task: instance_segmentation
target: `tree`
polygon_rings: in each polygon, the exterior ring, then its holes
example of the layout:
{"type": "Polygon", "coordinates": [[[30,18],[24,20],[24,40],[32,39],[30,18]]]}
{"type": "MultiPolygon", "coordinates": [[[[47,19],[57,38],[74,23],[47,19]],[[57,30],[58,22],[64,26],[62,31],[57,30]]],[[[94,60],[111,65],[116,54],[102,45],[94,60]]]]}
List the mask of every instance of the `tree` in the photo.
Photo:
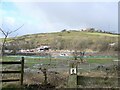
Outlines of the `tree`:
{"type": "Polygon", "coordinates": [[[47,77],[48,79],[47,74],[47,69],[45,68],[39,68],[39,70],[41,70],[44,76],[44,85],[47,85],[48,84],[47,77]]]}
{"type": "Polygon", "coordinates": [[[1,28],[0,27],[0,31],[3,33],[4,37],[2,45],[2,50],[1,53],[3,57],[4,54],[5,44],[8,37],[8,36],[14,32],[15,32],[21,28],[22,28],[22,27],[24,24],[23,25],[16,29],[12,31],[5,31],[1,28]]]}
{"type": "Polygon", "coordinates": [[[65,29],[60,32],[66,32],[68,30],[65,29]]]}

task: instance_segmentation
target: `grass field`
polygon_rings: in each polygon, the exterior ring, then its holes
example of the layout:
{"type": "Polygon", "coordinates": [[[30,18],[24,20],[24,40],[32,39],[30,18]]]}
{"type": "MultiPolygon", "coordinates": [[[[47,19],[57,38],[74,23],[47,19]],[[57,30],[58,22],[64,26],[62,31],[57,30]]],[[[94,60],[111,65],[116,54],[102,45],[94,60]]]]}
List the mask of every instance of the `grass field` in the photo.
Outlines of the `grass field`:
{"type": "MultiPolygon", "coordinates": [[[[42,83],[44,80],[43,74],[42,73],[38,73],[40,66],[45,67],[49,70],[48,75],[48,80],[49,82],[57,87],[67,87],[67,84],[68,80],[67,82],[69,75],[69,62],[74,59],[72,58],[61,58],[55,59],[57,58],[51,58],[51,61],[50,58],[33,58],[33,57],[31,58],[25,57],[24,78],[24,84],[31,84],[42,83]],[[58,72],[58,74],[52,73],[54,72],[58,72]],[[41,65],[42,64],[44,65],[41,65]],[[37,67],[34,67],[35,66],[37,67]],[[26,71],[27,70],[29,71],[26,71]],[[53,72],[50,72],[51,71],[53,72]]],[[[97,68],[97,65],[106,65],[110,64],[111,65],[113,64],[113,60],[115,60],[118,58],[110,57],[102,58],[98,57],[100,58],[90,57],[92,58],[86,58],[87,62],[88,63],[83,63],[79,64],[79,71],[78,69],[79,74],[84,75],[82,76],[87,75],[87,76],[89,75],[94,76],[94,75],[98,76],[102,76],[107,75],[106,72],[100,71],[98,69],[98,71],[94,68],[97,68]]],[[[21,60],[21,57],[10,57],[6,56],[1,59],[4,61],[12,61],[21,60]]],[[[5,88],[11,87],[14,88],[19,87],[19,83],[14,83],[12,84],[11,82],[10,87],[8,82],[8,84],[4,83],[3,86],[5,88]]],[[[14,69],[17,70],[15,69],[19,69],[21,68],[12,65],[10,66],[5,66],[7,65],[3,66],[3,68],[5,67],[14,69]]],[[[92,81],[91,79],[91,84],[89,85],[93,86],[94,85],[93,81],[98,82],[94,80],[92,81]]],[[[84,84],[87,85],[88,81],[89,80],[82,80],[86,83],[84,84]]],[[[12,75],[11,76],[15,77],[19,77],[16,75],[12,75]]],[[[115,81],[115,83],[118,83],[116,81],[115,81]]],[[[10,74],[9,76],[6,77],[10,77],[10,74]]],[[[98,83],[97,83],[98,85],[100,84],[98,83]]],[[[102,81],[101,83],[103,83],[102,81]]],[[[118,84],[116,84],[114,84],[116,85],[118,84]]],[[[112,86],[114,86],[113,84],[112,86]]],[[[110,83],[111,85],[111,82],[110,83]]]]}
{"type": "MultiPolygon", "coordinates": [[[[111,62],[116,59],[118,58],[114,57],[105,57],[107,58],[101,57],[87,57],[89,58],[84,58],[90,63],[106,63],[111,62]]],[[[33,58],[29,57],[25,57],[25,61],[26,60],[30,63],[32,63],[38,61],[42,61],[46,63],[50,62],[50,58],[49,57],[47,58],[42,57],[44,58],[39,57],[41,58],[31,57],[33,58]]],[[[4,61],[8,61],[21,60],[21,57],[23,56],[13,57],[5,56],[1,59],[4,61]]],[[[62,61],[68,60],[72,60],[75,58],[51,58],[51,61],[59,61],[64,60],[62,61]]],[[[79,61],[79,58],[78,59],[79,61]]]]}
{"type": "MultiPolygon", "coordinates": [[[[50,57],[46,58],[35,58],[25,57],[25,65],[30,66],[30,67],[34,65],[35,64],[49,64],[54,65],[63,64],[67,64],[68,66],[68,62],[74,59],[72,58],[48,58],[50,57]]],[[[106,64],[110,64],[111,63],[112,64],[114,59],[115,60],[118,59],[113,57],[109,57],[107,58],[108,57],[105,58],[101,57],[103,58],[97,57],[99,58],[95,57],[97,58],[93,57],[88,57],[90,58],[86,58],[84,59],[88,62],[86,63],[91,63],[106,64]]],[[[21,57],[12,57],[6,56],[1,59],[4,61],[12,61],[21,60],[21,57]]],[[[80,61],[79,57],[78,60],[79,61],[80,61]]]]}

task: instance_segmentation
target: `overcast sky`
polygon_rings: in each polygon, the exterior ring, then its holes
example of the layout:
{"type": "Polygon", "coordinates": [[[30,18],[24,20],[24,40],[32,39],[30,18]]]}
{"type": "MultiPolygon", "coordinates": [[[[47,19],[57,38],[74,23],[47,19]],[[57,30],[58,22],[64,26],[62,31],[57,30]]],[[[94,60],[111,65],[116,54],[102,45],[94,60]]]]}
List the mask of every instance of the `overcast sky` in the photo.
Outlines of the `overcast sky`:
{"type": "MultiPolygon", "coordinates": [[[[8,0],[11,2],[5,1],[7,0],[2,0],[0,3],[0,27],[5,30],[14,30],[24,24],[24,26],[12,35],[23,35],[27,34],[40,33],[53,32],[60,31],[64,29],[77,29],[93,27],[93,28],[100,29],[107,31],[116,32],[118,31],[118,2],[114,0],[110,0],[107,2],[98,2],[98,0],[94,0],[95,2],[92,0],[89,0],[89,2],[85,0],[87,2],[83,2],[84,0],[77,1],[71,0],[69,2],[64,0],[65,1],[55,2],[47,2],[49,1],[44,2],[32,0],[25,2],[25,0],[21,2],[16,2],[13,0],[8,0]]],[[[2,36],[1,34],[0,37],[2,36]]]]}

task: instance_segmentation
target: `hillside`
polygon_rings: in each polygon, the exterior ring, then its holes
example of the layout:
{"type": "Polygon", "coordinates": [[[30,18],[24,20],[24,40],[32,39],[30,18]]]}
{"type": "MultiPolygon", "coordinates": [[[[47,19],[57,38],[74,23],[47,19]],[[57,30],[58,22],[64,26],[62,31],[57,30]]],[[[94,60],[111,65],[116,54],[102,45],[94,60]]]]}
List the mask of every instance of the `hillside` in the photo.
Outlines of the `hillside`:
{"type": "Polygon", "coordinates": [[[116,38],[119,36],[117,35],[102,33],[98,33],[94,32],[96,33],[92,32],[94,33],[89,32],[85,32],[75,31],[72,31],[68,32],[62,32],[48,33],[33,34],[28,35],[20,36],[16,38],[20,40],[30,41],[34,40],[40,44],[44,43],[47,44],[48,44],[53,40],[57,38],[61,38],[65,39],[72,40],[76,38],[82,39],[83,38],[87,38],[96,39],[101,37],[112,38],[116,38]]]}
{"type": "Polygon", "coordinates": [[[26,49],[29,48],[33,48],[43,45],[50,45],[52,48],[57,49],[94,49],[94,50],[102,47],[102,45],[103,45],[105,49],[105,45],[107,45],[111,43],[118,43],[118,35],[102,33],[98,32],[91,32],[75,31],[64,31],[66,32],[61,32],[47,33],[43,33],[35,34],[25,35],[14,38],[8,39],[8,43],[16,43],[18,45],[19,43],[19,47],[22,48],[26,49]]]}

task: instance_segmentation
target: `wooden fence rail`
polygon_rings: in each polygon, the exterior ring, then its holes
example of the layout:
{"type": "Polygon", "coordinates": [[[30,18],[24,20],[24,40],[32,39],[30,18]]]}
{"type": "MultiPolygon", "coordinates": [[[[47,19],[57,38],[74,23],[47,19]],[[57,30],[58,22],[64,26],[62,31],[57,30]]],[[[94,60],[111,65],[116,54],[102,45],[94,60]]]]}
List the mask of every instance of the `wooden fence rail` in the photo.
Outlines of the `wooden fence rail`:
{"type": "Polygon", "coordinates": [[[11,64],[21,64],[21,70],[19,71],[15,70],[17,71],[0,71],[0,73],[4,74],[15,73],[21,73],[21,78],[19,79],[12,79],[0,80],[0,82],[9,82],[20,81],[21,83],[21,85],[23,85],[23,81],[24,67],[24,57],[20,58],[23,60],[19,61],[8,61],[10,62],[6,61],[0,62],[0,64],[5,65],[3,64],[8,64],[6,65],[11,64]]]}
{"type": "Polygon", "coordinates": [[[102,88],[103,87],[120,87],[119,84],[120,77],[107,77],[109,76],[104,77],[100,76],[98,77],[94,76],[96,77],[86,76],[84,76],[80,75],[82,76],[78,75],[80,76],[76,75],[70,75],[68,81],[68,87],[71,88],[76,88],[85,87],[89,87],[87,86],[92,87],[97,86],[102,88]]]}

